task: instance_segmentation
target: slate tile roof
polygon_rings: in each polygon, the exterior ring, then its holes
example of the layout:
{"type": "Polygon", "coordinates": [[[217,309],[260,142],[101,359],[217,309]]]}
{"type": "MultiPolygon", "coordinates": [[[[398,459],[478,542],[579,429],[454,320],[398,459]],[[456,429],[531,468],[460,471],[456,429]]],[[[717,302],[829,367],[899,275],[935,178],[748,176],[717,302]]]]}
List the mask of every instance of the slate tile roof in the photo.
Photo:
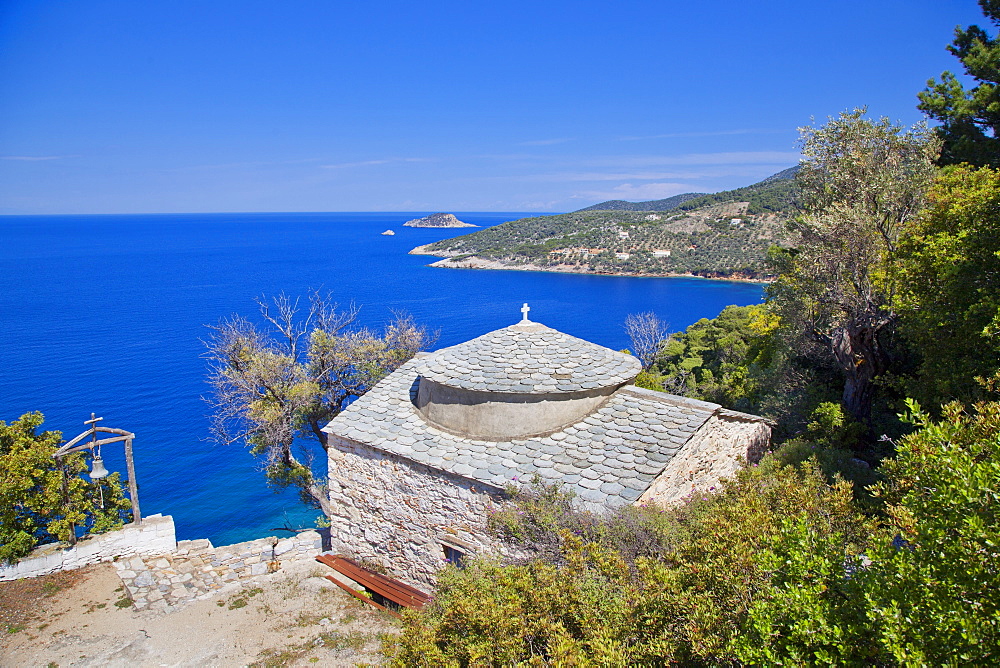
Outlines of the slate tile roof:
{"type": "Polygon", "coordinates": [[[499,442],[465,438],[441,430],[427,423],[414,406],[420,371],[433,363],[436,353],[409,361],[352,404],[324,428],[325,432],[499,488],[514,481],[525,482],[537,474],[547,482],[562,482],[590,507],[613,507],[635,502],[688,440],[720,407],[716,405],[629,386],[618,389],[602,406],[578,422],[549,435],[499,442]]]}
{"type": "Polygon", "coordinates": [[[642,366],[635,357],[571,336],[537,323],[524,322],[497,330],[458,345],[443,349],[422,358],[419,368],[420,375],[442,384],[463,389],[521,394],[559,394],[621,385],[635,378],[642,366]]]}

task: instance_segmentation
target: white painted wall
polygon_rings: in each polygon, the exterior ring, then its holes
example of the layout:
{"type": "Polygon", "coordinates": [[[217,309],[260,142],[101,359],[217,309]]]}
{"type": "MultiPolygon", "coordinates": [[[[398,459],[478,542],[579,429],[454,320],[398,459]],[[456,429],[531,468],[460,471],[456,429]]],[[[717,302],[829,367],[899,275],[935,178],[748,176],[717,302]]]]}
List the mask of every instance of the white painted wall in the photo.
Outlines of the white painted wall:
{"type": "Polygon", "coordinates": [[[176,545],[175,529],[172,517],[157,514],[144,518],[141,525],[129,524],[121,529],[80,539],[72,548],[66,543],[47,544],[34,549],[31,554],[14,565],[0,565],[0,581],[32,577],[59,571],[75,569],[89,564],[110,561],[123,556],[164,554],[175,551],[176,545]]]}

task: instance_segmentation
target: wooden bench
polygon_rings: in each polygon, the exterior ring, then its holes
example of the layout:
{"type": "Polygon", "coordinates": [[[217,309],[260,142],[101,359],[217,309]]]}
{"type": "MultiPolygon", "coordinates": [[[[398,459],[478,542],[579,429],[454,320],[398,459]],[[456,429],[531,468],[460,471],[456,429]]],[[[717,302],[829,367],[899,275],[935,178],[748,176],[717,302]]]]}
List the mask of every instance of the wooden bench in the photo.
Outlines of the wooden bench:
{"type": "MultiPolygon", "coordinates": [[[[414,609],[420,609],[431,599],[428,595],[415,588],[387,576],[366,569],[350,558],[339,555],[322,554],[316,557],[317,561],[328,566],[382,598],[399,606],[414,609]]],[[[376,601],[371,597],[353,589],[332,576],[326,576],[326,578],[357,598],[398,617],[400,616],[396,611],[376,601]]]]}

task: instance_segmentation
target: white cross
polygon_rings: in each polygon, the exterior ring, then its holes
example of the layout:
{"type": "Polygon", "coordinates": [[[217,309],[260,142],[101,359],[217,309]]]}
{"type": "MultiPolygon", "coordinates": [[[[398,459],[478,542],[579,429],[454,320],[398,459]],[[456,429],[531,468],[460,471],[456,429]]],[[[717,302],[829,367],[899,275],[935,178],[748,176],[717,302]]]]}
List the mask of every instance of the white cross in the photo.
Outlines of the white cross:
{"type": "Polygon", "coordinates": [[[523,315],[522,323],[523,322],[528,322],[528,313],[530,309],[527,303],[524,303],[523,307],[520,309],[523,315]]]}

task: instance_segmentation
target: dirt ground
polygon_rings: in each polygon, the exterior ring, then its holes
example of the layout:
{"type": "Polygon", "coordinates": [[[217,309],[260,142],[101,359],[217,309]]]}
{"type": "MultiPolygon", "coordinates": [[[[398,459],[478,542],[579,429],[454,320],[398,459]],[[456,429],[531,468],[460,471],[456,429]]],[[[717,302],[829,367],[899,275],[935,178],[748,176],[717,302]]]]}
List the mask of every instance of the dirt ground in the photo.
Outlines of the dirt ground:
{"type": "Polygon", "coordinates": [[[213,598],[194,602],[166,613],[136,612],[124,596],[122,584],[111,563],[27,580],[0,583],[0,667],[9,668],[24,666],[312,666],[378,665],[381,636],[398,632],[396,619],[360,602],[321,577],[331,570],[311,560],[287,564],[281,571],[219,591],[213,598]]]}

